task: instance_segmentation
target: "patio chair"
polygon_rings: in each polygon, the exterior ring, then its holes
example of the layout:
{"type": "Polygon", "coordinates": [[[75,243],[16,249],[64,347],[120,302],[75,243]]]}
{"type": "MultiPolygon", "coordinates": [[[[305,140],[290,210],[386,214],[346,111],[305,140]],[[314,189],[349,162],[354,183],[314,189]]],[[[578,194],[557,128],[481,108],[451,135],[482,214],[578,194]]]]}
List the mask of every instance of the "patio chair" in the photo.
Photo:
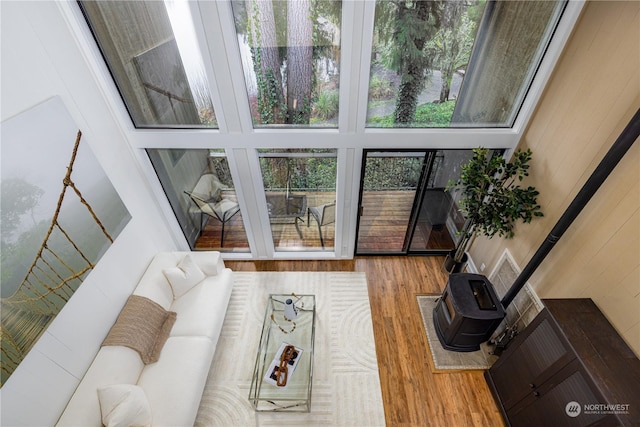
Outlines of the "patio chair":
{"type": "Polygon", "coordinates": [[[325,248],[324,243],[322,232],[322,227],[335,222],[335,212],[336,202],[330,203],[315,207],[308,207],[307,214],[307,226],[310,227],[310,215],[314,217],[318,225],[319,233],[320,237],[321,245],[323,249],[325,248]]]}
{"type": "Polygon", "coordinates": [[[222,222],[221,241],[220,247],[224,247],[224,234],[225,224],[231,220],[240,210],[238,203],[228,199],[222,198],[217,201],[207,201],[201,198],[192,192],[184,191],[196,205],[200,214],[200,233],[202,232],[205,216],[206,215],[212,217],[222,222]]]}

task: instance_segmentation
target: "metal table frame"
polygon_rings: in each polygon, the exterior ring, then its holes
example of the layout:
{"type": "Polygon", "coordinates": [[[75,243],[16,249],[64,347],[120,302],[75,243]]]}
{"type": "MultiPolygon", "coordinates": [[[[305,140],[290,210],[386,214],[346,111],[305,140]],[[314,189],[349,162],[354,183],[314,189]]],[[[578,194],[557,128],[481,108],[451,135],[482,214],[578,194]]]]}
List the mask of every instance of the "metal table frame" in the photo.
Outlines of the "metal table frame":
{"type": "Polygon", "coordinates": [[[300,238],[303,239],[303,235],[298,222],[304,222],[304,217],[307,211],[307,199],[306,195],[296,195],[285,192],[267,192],[266,197],[270,221],[273,224],[294,224],[300,238]]]}
{"type": "Polygon", "coordinates": [[[260,341],[256,353],[256,360],[249,395],[249,399],[256,411],[285,412],[310,412],[311,406],[316,310],[316,302],[315,295],[296,295],[270,294],[266,308],[260,341]],[[268,383],[264,378],[270,365],[282,343],[293,345],[303,350],[296,368],[285,387],[280,387],[268,383]],[[299,299],[297,304],[298,310],[298,317],[294,319],[295,325],[288,323],[284,320],[284,303],[287,298],[299,299]],[[293,331],[286,333],[280,328],[282,326],[290,328],[294,327],[293,331]],[[270,317],[273,313],[275,321],[270,317]]]}

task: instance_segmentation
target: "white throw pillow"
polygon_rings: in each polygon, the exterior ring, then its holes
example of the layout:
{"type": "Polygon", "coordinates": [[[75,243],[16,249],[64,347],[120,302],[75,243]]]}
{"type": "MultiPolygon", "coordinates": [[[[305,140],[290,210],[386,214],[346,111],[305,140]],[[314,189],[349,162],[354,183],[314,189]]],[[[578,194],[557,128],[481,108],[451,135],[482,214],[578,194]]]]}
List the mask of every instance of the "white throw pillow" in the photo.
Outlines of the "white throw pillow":
{"type": "Polygon", "coordinates": [[[103,425],[107,427],[127,427],[150,426],[152,421],[151,410],[146,396],[142,388],[133,384],[117,384],[97,388],[100,405],[103,425]]]}
{"type": "Polygon", "coordinates": [[[221,263],[219,255],[215,256],[216,255],[209,255],[211,256],[201,257],[198,260],[199,266],[206,277],[215,276],[218,274],[218,269],[221,263]]]}
{"type": "Polygon", "coordinates": [[[174,299],[183,295],[200,282],[206,277],[189,254],[187,254],[176,267],[165,269],[162,271],[170,284],[174,295],[174,299]]]}

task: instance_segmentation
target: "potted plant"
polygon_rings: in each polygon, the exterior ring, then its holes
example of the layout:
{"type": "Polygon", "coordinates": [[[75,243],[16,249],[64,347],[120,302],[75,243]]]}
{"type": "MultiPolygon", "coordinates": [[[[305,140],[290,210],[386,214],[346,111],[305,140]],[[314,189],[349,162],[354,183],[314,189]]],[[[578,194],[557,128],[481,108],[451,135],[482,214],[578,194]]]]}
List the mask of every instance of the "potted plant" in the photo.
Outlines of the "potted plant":
{"type": "Polygon", "coordinates": [[[447,190],[461,194],[457,205],[466,218],[463,228],[459,233],[459,240],[456,248],[450,253],[445,261],[445,269],[451,273],[462,271],[466,263],[466,252],[478,234],[491,238],[496,235],[508,238],[514,237],[513,229],[518,219],[528,224],[535,217],[544,216],[536,200],[539,193],[534,187],[521,187],[520,183],[529,173],[529,162],[532,156],[531,150],[517,150],[509,163],[500,155],[489,156],[489,149],[480,147],[473,150],[473,156],[462,168],[460,179],[449,183],[447,190]]]}

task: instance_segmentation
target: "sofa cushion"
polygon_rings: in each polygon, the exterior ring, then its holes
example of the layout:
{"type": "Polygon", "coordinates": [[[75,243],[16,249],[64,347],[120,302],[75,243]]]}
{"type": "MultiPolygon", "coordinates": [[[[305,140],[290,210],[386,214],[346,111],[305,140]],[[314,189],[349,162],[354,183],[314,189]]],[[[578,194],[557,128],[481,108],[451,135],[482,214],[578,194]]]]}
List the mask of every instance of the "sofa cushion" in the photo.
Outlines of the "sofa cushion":
{"type": "Polygon", "coordinates": [[[137,384],[143,388],[150,404],[153,421],[152,426],[192,426],[195,420],[215,349],[214,344],[206,337],[170,337],[166,344],[161,358],[157,363],[145,366],[137,384]]]}
{"type": "Polygon", "coordinates": [[[173,267],[165,268],[163,272],[170,284],[174,295],[174,299],[178,298],[184,294],[205,278],[205,275],[189,254],[186,254],[177,266],[173,267]]]}
{"type": "Polygon", "coordinates": [[[128,299],[102,345],[107,346],[126,346],[139,352],[142,360],[145,364],[157,362],[164,345],[176,320],[176,313],[167,311],[161,306],[148,298],[132,294],[128,299]]]}
{"type": "MultiPolygon", "coordinates": [[[[173,302],[174,298],[173,291],[169,282],[163,273],[163,269],[177,265],[185,256],[186,252],[163,252],[156,254],[146,270],[133,294],[144,296],[156,302],[168,310],[173,302]]],[[[225,268],[220,252],[216,251],[198,251],[188,253],[206,276],[212,276],[225,268]]]]}
{"type": "Polygon", "coordinates": [[[196,251],[189,254],[195,262],[203,272],[207,276],[214,276],[224,269],[225,267],[220,251],[196,251]]]}
{"type": "Polygon", "coordinates": [[[100,349],[88,370],[73,395],[57,425],[62,426],[78,426],[81,419],[82,427],[102,426],[101,415],[97,391],[98,387],[114,384],[136,384],[145,365],[136,351],[127,347],[117,346],[108,346],[100,349]]]}
{"type": "Polygon", "coordinates": [[[177,319],[170,336],[205,336],[213,340],[215,344],[220,333],[233,287],[233,278],[231,269],[225,269],[216,276],[208,277],[182,296],[174,301],[170,309],[177,313],[177,319]]]}
{"type": "Polygon", "coordinates": [[[151,425],[152,418],[149,404],[145,394],[142,388],[136,385],[130,384],[116,384],[98,388],[98,397],[100,404],[102,419],[102,423],[107,427],[139,427],[151,425]]]}

